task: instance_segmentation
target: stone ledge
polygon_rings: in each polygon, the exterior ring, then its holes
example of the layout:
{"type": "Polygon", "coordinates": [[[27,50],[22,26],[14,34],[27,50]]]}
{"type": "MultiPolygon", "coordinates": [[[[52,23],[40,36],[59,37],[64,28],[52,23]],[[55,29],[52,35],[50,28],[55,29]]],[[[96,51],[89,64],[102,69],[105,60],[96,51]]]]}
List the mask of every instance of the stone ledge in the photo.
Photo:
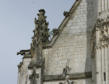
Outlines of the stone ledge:
{"type": "MultiPolygon", "coordinates": [[[[72,80],[77,79],[75,80],[80,79],[85,79],[93,77],[92,76],[92,72],[88,72],[84,73],[80,73],[70,74],[70,79],[72,80]]],[[[64,79],[66,78],[61,75],[45,75],[43,79],[43,81],[47,82],[48,81],[55,81],[66,80],[64,79]]]]}

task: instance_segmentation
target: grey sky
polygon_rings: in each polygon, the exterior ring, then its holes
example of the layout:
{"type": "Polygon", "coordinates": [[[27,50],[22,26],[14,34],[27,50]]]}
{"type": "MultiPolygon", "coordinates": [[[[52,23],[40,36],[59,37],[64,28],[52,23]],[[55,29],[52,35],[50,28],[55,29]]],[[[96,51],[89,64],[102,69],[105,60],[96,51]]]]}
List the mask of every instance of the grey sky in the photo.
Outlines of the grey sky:
{"type": "Polygon", "coordinates": [[[69,10],[73,3],[73,0],[0,0],[0,84],[17,84],[17,66],[19,62],[21,57],[16,55],[16,52],[22,49],[27,49],[30,47],[31,39],[31,38],[33,34],[32,32],[34,28],[34,17],[35,17],[37,13],[40,8],[44,8],[46,11],[47,21],[48,19],[49,24],[49,28],[57,28],[59,24],[60,24],[64,17],[63,18],[63,13],[65,10],[69,10]]]}

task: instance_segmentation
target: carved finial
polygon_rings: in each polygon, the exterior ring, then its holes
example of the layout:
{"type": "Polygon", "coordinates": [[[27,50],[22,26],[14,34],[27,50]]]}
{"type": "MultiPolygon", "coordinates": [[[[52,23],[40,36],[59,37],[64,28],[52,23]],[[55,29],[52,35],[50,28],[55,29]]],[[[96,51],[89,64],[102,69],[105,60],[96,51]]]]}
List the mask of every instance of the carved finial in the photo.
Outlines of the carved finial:
{"type": "Polygon", "coordinates": [[[29,66],[30,68],[34,66],[38,67],[42,67],[44,59],[43,61],[42,52],[43,46],[44,48],[49,41],[49,35],[48,22],[46,21],[45,10],[44,9],[40,9],[38,14],[36,15],[38,15],[38,19],[35,18],[34,21],[35,25],[35,29],[33,30],[34,34],[34,36],[32,38],[31,49],[30,50],[32,57],[32,61],[31,61],[29,66]]]}
{"type": "Polygon", "coordinates": [[[35,17],[34,22],[36,25],[37,23],[37,19],[35,17]]]}
{"type": "Polygon", "coordinates": [[[38,15],[37,13],[38,17],[38,21],[44,23],[42,22],[46,21],[45,10],[44,9],[40,9],[38,15]]]}
{"type": "Polygon", "coordinates": [[[53,36],[57,35],[58,33],[59,35],[59,29],[53,29],[53,36]]]}
{"type": "Polygon", "coordinates": [[[64,11],[64,16],[66,17],[70,16],[70,13],[68,11],[64,11]]]}
{"type": "Polygon", "coordinates": [[[49,42],[49,35],[50,37],[48,26],[48,22],[46,21],[45,10],[44,9],[40,9],[38,14],[36,15],[38,15],[38,19],[35,18],[34,23],[35,21],[35,30],[33,31],[34,33],[33,39],[34,38],[37,43],[36,44],[40,43],[41,41],[43,45],[44,44],[49,42]],[[37,39],[35,39],[35,38],[36,38],[37,39]]]}

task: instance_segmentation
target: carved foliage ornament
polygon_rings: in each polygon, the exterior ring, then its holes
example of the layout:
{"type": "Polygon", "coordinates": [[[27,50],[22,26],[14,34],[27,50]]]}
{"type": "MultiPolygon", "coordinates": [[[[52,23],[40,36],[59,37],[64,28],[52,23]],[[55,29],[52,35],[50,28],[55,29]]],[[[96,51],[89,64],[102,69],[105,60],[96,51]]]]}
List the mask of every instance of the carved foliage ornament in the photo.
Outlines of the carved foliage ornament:
{"type": "Polygon", "coordinates": [[[102,19],[98,18],[96,23],[96,27],[99,28],[101,28],[103,26],[104,20],[105,19],[102,19]]]}
{"type": "Polygon", "coordinates": [[[100,39],[99,37],[100,42],[105,43],[109,43],[109,35],[107,31],[103,30],[101,30],[100,33],[100,39]]]}
{"type": "Polygon", "coordinates": [[[109,43],[109,24],[108,26],[109,22],[109,16],[105,19],[98,19],[97,21],[96,28],[99,33],[100,31],[99,36],[99,44],[102,45],[109,43]]]}

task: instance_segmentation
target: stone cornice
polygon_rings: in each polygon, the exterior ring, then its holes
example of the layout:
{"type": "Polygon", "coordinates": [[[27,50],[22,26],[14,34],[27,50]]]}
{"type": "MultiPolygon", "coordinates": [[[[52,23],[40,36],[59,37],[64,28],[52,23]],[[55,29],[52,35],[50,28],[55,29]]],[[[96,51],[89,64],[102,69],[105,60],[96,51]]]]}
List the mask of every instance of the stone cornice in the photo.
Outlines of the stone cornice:
{"type": "MultiPolygon", "coordinates": [[[[78,73],[70,74],[70,79],[72,80],[77,79],[75,80],[80,79],[85,79],[93,77],[92,76],[92,72],[87,72],[83,73],[78,73]]],[[[43,80],[43,81],[47,82],[48,81],[58,81],[65,80],[65,76],[64,78],[63,75],[44,75],[43,80]]]]}

